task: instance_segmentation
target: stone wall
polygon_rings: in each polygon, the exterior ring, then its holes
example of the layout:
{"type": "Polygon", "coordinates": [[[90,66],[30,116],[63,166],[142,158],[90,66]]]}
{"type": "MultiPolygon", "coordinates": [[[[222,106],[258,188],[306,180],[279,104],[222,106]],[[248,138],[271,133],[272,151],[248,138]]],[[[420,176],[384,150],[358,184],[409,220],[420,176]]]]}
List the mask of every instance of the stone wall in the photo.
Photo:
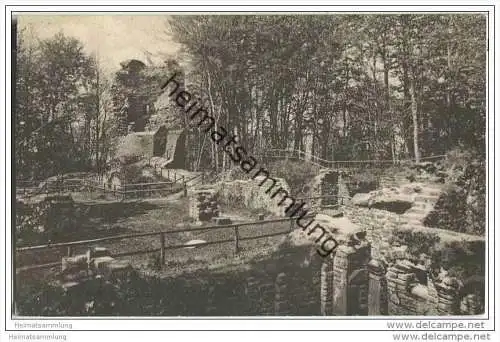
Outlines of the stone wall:
{"type": "Polygon", "coordinates": [[[476,291],[485,284],[478,280],[475,289],[467,289],[460,280],[450,276],[443,268],[432,264],[429,256],[423,254],[418,258],[410,253],[408,246],[400,245],[393,237],[394,230],[400,228],[402,223],[400,215],[382,210],[350,207],[345,210],[350,221],[366,231],[366,237],[357,244],[349,245],[349,241],[338,247],[335,254],[323,261],[321,269],[321,295],[322,299],[321,308],[323,315],[447,315],[469,315],[482,313],[484,308],[484,297],[476,291]]]}
{"type": "Polygon", "coordinates": [[[287,236],[284,242],[272,253],[238,266],[219,270],[193,272],[168,279],[168,287],[173,295],[166,310],[174,315],[288,315],[309,316],[322,315],[345,316],[359,315],[366,316],[388,315],[392,316],[423,315],[456,315],[479,314],[482,299],[473,293],[462,293],[460,281],[443,272],[437,275],[430,271],[428,260],[412,263],[404,246],[391,245],[385,234],[378,234],[399,225],[397,220],[391,213],[375,210],[361,209],[367,211],[357,216],[360,227],[369,227],[368,231],[348,230],[347,235],[341,237],[342,229],[333,233],[341,244],[334,252],[325,258],[319,256],[305,234],[299,228],[287,236]],[[374,220],[380,224],[370,228],[366,219],[374,220]],[[381,257],[374,259],[374,254],[381,257]]]}
{"type": "Polygon", "coordinates": [[[459,283],[457,279],[446,276],[435,279],[429,279],[425,273],[424,279],[419,277],[422,273],[421,269],[407,260],[397,262],[386,270],[383,263],[371,258],[369,251],[369,245],[359,247],[349,246],[340,246],[333,258],[333,262],[327,259],[323,261],[321,276],[321,311],[323,315],[340,315],[344,316],[359,315],[375,316],[380,315],[398,316],[419,315],[456,315],[479,314],[477,302],[478,298],[473,298],[469,295],[464,300],[459,293],[459,283]],[[466,305],[470,299],[473,305],[466,305]]]}
{"type": "Polygon", "coordinates": [[[367,240],[370,241],[372,247],[371,252],[372,258],[381,259],[386,262],[385,258],[394,252],[394,247],[391,243],[394,229],[400,227],[402,223],[401,215],[396,214],[385,210],[358,208],[360,207],[348,207],[343,208],[345,214],[353,223],[363,227],[367,234],[367,240]]]}
{"type": "Polygon", "coordinates": [[[334,206],[338,204],[344,204],[349,203],[349,190],[346,182],[349,176],[343,171],[329,170],[322,170],[318,175],[313,178],[309,184],[309,197],[332,196],[323,199],[315,198],[306,200],[310,207],[318,209],[323,207],[334,206]]]}
{"type": "Polygon", "coordinates": [[[173,315],[286,315],[309,316],[324,315],[339,316],[366,315],[370,316],[387,315],[391,316],[426,315],[468,315],[481,313],[484,299],[475,293],[464,291],[461,282],[443,272],[436,274],[430,266],[428,259],[416,260],[408,253],[406,246],[399,246],[391,241],[389,232],[399,225],[399,215],[381,210],[360,208],[347,214],[362,229],[331,230],[340,243],[335,251],[325,258],[319,256],[305,234],[299,228],[287,236],[284,242],[272,253],[236,267],[217,270],[193,272],[170,278],[168,288],[172,295],[166,310],[173,315]]]}
{"type": "Polygon", "coordinates": [[[277,181],[270,191],[271,181],[265,181],[260,187],[259,185],[264,179],[262,176],[255,179],[245,180],[238,180],[227,182],[220,182],[215,185],[218,193],[221,204],[232,207],[236,205],[241,205],[252,210],[260,210],[269,212],[278,217],[285,217],[285,212],[291,200],[287,200],[281,204],[280,203],[284,195],[282,191],[273,198],[273,194],[280,188],[290,193],[289,187],[285,180],[278,178],[273,178],[277,181]]]}
{"type": "Polygon", "coordinates": [[[282,246],[272,253],[244,264],[213,269],[188,272],[161,280],[164,284],[164,297],[158,299],[164,303],[162,315],[169,316],[315,316],[321,316],[320,303],[320,278],[321,257],[311,250],[311,246],[282,246]]]}
{"type": "Polygon", "coordinates": [[[191,192],[190,193],[188,198],[189,202],[189,217],[197,221],[210,221],[214,217],[219,217],[220,211],[218,200],[218,195],[215,189],[198,189],[191,192]]]}

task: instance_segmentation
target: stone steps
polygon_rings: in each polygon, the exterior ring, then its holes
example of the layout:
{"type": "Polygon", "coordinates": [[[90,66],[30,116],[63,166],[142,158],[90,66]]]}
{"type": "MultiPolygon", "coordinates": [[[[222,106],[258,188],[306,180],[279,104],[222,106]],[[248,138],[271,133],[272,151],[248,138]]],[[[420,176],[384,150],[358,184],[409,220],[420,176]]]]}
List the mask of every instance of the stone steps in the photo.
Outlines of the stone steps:
{"type": "Polygon", "coordinates": [[[398,187],[402,184],[408,183],[409,181],[405,177],[401,176],[382,176],[379,181],[383,188],[384,187],[398,187]]]}
{"type": "Polygon", "coordinates": [[[416,213],[405,213],[403,216],[404,219],[407,220],[413,220],[420,221],[424,219],[427,215],[426,214],[416,213]]]}
{"type": "Polygon", "coordinates": [[[407,211],[402,215],[402,219],[413,225],[422,225],[422,223],[432,210],[442,194],[443,188],[440,184],[427,183],[422,185],[421,192],[415,195],[413,206],[407,211]]]}
{"type": "Polygon", "coordinates": [[[428,215],[426,214],[430,211],[427,209],[421,208],[417,208],[413,207],[404,213],[405,216],[412,215],[420,215],[418,216],[424,215],[428,215]]]}
{"type": "Polygon", "coordinates": [[[417,201],[419,202],[414,202],[414,203],[411,209],[409,209],[409,211],[414,210],[426,210],[424,211],[431,210],[433,207],[433,203],[429,203],[423,202],[417,201]]]}
{"type": "Polygon", "coordinates": [[[415,202],[426,203],[432,203],[430,202],[436,203],[439,198],[439,196],[435,195],[422,195],[420,194],[415,197],[415,202]]]}

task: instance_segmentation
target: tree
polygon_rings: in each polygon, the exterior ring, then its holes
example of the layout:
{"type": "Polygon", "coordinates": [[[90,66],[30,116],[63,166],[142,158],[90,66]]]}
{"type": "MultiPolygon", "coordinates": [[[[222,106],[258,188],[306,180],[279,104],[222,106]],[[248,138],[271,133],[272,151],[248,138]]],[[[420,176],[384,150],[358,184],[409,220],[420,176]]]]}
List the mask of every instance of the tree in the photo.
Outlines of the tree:
{"type": "MultiPolygon", "coordinates": [[[[190,59],[190,71],[186,76],[190,88],[198,90],[217,119],[217,124],[236,132],[242,144],[252,153],[257,154],[268,148],[287,148],[310,149],[314,155],[328,159],[396,159],[412,156],[418,161],[422,155],[440,154],[472,138],[479,149],[484,139],[484,117],[485,17],[480,15],[405,15],[264,16],[195,16],[169,17],[168,22],[171,34],[184,48],[183,53],[190,59]]],[[[208,166],[216,170],[228,168],[225,152],[212,145],[208,166]]],[[[205,155],[204,135],[199,135],[199,155],[205,155]]]]}
{"type": "Polygon", "coordinates": [[[83,52],[83,45],[76,39],[67,37],[60,33],[49,39],[39,40],[33,35],[27,37],[23,31],[19,37],[18,70],[16,85],[16,143],[19,152],[18,171],[22,177],[37,178],[55,174],[60,172],[89,167],[89,126],[85,114],[96,109],[88,103],[89,95],[92,91],[92,81],[95,76],[95,68],[90,57],[83,52]]]}

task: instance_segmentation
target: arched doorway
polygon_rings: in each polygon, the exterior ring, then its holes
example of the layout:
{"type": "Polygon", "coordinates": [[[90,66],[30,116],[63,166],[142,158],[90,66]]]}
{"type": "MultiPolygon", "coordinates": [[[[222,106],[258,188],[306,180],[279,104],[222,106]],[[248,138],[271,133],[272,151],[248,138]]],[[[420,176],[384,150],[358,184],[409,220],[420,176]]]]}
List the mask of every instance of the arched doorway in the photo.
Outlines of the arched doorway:
{"type": "Polygon", "coordinates": [[[352,316],[368,316],[368,283],[369,279],[368,270],[364,268],[353,271],[348,280],[347,305],[347,315],[352,316]]]}

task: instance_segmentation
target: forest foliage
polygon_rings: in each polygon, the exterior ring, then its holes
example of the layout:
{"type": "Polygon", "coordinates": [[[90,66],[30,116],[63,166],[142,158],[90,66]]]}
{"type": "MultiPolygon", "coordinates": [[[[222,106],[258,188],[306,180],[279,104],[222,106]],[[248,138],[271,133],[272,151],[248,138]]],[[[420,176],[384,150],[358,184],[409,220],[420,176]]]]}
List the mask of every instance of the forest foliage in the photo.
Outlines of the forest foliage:
{"type": "MultiPolygon", "coordinates": [[[[191,62],[186,70],[187,88],[199,89],[218,124],[238,134],[242,145],[255,154],[270,148],[310,149],[313,155],[332,160],[381,159],[399,159],[442,154],[455,147],[465,145],[484,152],[485,114],[486,17],[480,15],[350,15],[186,16],[168,18],[173,38],[182,45],[191,62]]],[[[205,145],[204,160],[216,169],[226,168],[229,161],[215,146],[205,145]]]]}
{"type": "MultiPolygon", "coordinates": [[[[125,100],[131,96],[144,102],[146,118],[138,127],[152,130],[163,124],[189,128],[174,104],[162,103],[160,85],[175,72],[179,72],[190,92],[198,94],[220,126],[236,135],[248,152],[258,157],[261,152],[272,148],[308,150],[314,155],[328,160],[401,159],[438,155],[458,147],[472,149],[477,157],[485,159],[486,92],[486,16],[477,14],[348,15],[221,15],[175,16],[165,17],[168,34],[183,47],[178,57],[159,65],[148,65],[139,77],[131,82],[123,69],[112,75],[103,75],[95,55],[89,55],[80,41],[62,34],[43,40],[30,36],[30,32],[22,31],[18,37],[15,114],[16,175],[23,179],[38,179],[64,172],[86,169],[101,170],[112,155],[120,131],[119,114],[131,104],[125,100]]],[[[206,133],[192,127],[187,140],[189,168],[218,171],[230,169],[233,165],[222,148],[210,143],[206,133]]]]}

